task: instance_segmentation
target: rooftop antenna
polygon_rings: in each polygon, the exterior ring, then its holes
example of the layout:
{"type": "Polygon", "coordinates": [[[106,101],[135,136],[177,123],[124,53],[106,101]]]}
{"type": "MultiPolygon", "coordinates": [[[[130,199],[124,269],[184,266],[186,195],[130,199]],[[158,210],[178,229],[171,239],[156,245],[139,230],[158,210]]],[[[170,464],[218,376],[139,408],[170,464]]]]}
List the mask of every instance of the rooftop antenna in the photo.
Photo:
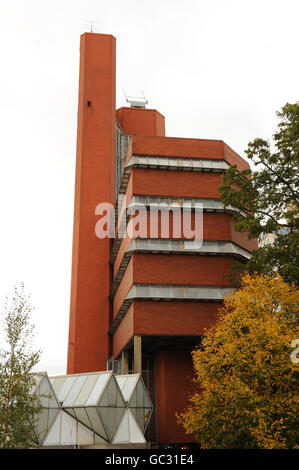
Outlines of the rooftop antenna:
{"type": "Polygon", "coordinates": [[[86,29],[88,29],[88,32],[94,33],[92,32],[98,32],[99,28],[99,26],[97,22],[93,20],[86,20],[85,22],[86,26],[86,29]]]}
{"type": "Polygon", "coordinates": [[[136,97],[132,96],[128,96],[125,91],[126,90],[123,90],[126,100],[126,102],[130,104],[131,108],[145,108],[148,103],[148,101],[143,91],[141,89],[141,92],[142,96],[136,97]]]}

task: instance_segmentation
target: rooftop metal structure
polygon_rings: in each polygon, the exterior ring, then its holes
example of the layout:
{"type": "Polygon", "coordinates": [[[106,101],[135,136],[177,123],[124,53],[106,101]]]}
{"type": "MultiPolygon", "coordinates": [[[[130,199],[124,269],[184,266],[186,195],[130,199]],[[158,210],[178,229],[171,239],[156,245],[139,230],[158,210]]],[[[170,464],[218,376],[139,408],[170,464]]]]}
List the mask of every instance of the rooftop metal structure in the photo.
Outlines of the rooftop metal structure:
{"type": "Polygon", "coordinates": [[[126,99],[126,102],[130,104],[131,108],[145,108],[148,103],[148,101],[145,96],[142,90],[141,91],[142,96],[137,97],[131,96],[126,95],[125,90],[124,93],[126,99]]]}

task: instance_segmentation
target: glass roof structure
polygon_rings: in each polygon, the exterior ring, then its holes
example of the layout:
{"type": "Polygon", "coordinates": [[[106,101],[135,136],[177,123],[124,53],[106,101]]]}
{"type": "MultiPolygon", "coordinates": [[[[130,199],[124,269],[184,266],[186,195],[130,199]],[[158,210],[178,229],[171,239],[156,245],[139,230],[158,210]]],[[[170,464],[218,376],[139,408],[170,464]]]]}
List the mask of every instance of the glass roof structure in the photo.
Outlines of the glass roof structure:
{"type": "Polygon", "coordinates": [[[53,379],[53,386],[63,409],[83,424],[91,429],[106,441],[112,441],[117,428],[125,411],[125,403],[115,378],[112,372],[103,372],[95,374],[85,374],[53,379]]]}
{"type": "Polygon", "coordinates": [[[101,443],[145,443],[144,433],[152,412],[152,404],[145,386],[140,375],[116,376],[111,371],[59,376],[49,378],[46,373],[36,374],[36,386],[33,391],[41,396],[42,409],[36,431],[40,444],[44,446],[77,445],[93,445],[101,443]],[[43,397],[44,393],[49,397],[43,397]]]}

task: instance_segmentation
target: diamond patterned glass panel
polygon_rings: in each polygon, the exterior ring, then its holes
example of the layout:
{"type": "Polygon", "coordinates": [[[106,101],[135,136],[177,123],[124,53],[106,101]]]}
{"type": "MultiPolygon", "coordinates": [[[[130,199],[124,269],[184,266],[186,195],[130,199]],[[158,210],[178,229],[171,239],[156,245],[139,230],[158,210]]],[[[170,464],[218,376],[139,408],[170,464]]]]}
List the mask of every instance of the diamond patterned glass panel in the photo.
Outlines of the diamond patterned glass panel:
{"type": "Polygon", "coordinates": [[[59,411],[58,407],[57,409],[49,409],[48,420],[48,430],[50,429],[53,423],[59,412],[59,411]]]}
{"type": "Polygon", "coordinates": [[[125,406],[125,402],[122,394],[121,391],[117,390],[117,407],[123,407],[125,406]]]}
{"type": "Polygon", "coordinates": [[[142,408],[137,408],[136,411],[136,420],[142,432],[144,432],[145,425],[144,420],[144,409],[142,408]]]}
{"type": "Polygon", "coordinates": [[[43,408],[40,413],[39,419],[36,431],[38,435],[41,442],[44,438],[48,430],[48,421],[49,409],[47,408],[43,408]]]}
{"type": "Polygon", "coordinates": [[[148,423],[151,416],[152,410],[152,408],[144,408],[144,416],[145,430],[146,428],[148,423]]]}
{"type": "Polygon", "coordinates": [[[117,386],[113,375],[110,380],[107,388],[108,402],[108,406],[111,406],[116,407],[117,403],[117,386]]]}
{"type": "Polygon", "coordinates": [[[42,445],[48,446],[59,445],[60,443],[61,420],[61,417],[62,411],[59,411],[59,415],[56,418],[42,445]]]}
{"type": "Polygon", "coordinates": [[[123,390],[125,384],[127,379],[127,377],[117,376],[116,379],[121,390],[123,390]]]}
{"type": "Polygon", "coordinates": [[[77,421],[66,413],[62,411],[61,422],[61,445],[75,445],[77,441],[77,421]]]}
{"type": "Polygon", "coordinates": [[[92,428],[92,427],[91,423],[89,419],[85,408],[74,408],[75,415],[79,421],[80,421],[87,426],[87,427],[92,428]]]}
{"type": "Polygon", "coordinates": [[[99,409],[98,407],[99,413],[100,413],[108,431],[109,436],[110,440],[112,440],[119,425],[121,420],[121,418],[125,410],[125,408],[120,408],[118,409],[114,407],[100,407],[99,409]]]}
{"type": "Polygon", "coordinates": [[[73,408],[64,408],[65,411],[70,414],[75,418],[76,418],[76,416],[75,412],[73,408]]]}
{"type": "Polygon", "coordinates": [[[130,407],[136,407],[137,405],[137,393],[136,389],[135,389],[132,394],[129,404],[130,407]]]}
{"type": "MultiPolygon", "coordinates": [[[[40,395],[49,395],[50,393],[51,392],[49,383],[46,377],[44,377],[41,382],[39,387],[38,391],[40,395]]],[[[50,403],[50,398],[48,397],[41,397],[41,405],[46,408],[48,408],[50,403]]]]}
{"type": "Polygon", "coordinates": [[[106,431],[101,420],[96,408],[94,407],[87,407],[86,410],[88,416],[92,426],[92,429],[101,436],[105,438],[105,439],[109,439],[106,431]]]}
{"type": "Polygon", "coordinates": [[[130,436],[129,419],[128,414],[128,410],[126,410],[118,428],[115,434],[113,443],[114,442],[120,443],[124,443],[129,442],[130,436]]]}
{"type": "Polygon", "coordinates": [[[149,398],[147,393],[144,393],[144,407],[149,408],[153,407],[152,406],[149,398]]]}
{"type": "Polygon", "coordinates": [[[77,444],[81,446],[82,445],[93,445],[94,443],[94,435],[93,431],[90,430],[84,426],[79,423],[78,422],[77,435],[77,444]]]}
{"type": "Polygon", "coordinates": [[[143,401],[144,394],[144,390],[142,385],[140,381],[138,381],[137,390],[137,407],[143,407],[144,405],[144,399],[143,401]]]}
{"type": "Polygon", "coordinates": [[[102,394],[102,395],[99,405],[102,406],[108,406],[108,391],[106,387],[104,391],[102,394]]]}

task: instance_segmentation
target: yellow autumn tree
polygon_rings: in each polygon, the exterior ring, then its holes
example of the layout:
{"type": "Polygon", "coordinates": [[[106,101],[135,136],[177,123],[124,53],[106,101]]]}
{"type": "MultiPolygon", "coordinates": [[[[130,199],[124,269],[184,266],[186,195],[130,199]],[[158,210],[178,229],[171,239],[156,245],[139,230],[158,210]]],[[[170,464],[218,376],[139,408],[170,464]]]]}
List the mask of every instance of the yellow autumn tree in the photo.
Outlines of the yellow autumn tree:
{"type": "Polygon", "coordinates": [[[195,375],[194,380],[199,388],[191,397],[188,407],[181,413],[177,415],[178,421],[188,434],[194,434],[201,448],[271,448],[299,448],[298,421],[299,410],[298,389],[299,364],[291,358],[292,351],[291,344],[298,336],[299,290],[285,283],[280,276],[255,276],[243,275],[241,288],[225,299],[223,308],[215,325],[206,332],[199,347],[192,352],[195,375]]]}

